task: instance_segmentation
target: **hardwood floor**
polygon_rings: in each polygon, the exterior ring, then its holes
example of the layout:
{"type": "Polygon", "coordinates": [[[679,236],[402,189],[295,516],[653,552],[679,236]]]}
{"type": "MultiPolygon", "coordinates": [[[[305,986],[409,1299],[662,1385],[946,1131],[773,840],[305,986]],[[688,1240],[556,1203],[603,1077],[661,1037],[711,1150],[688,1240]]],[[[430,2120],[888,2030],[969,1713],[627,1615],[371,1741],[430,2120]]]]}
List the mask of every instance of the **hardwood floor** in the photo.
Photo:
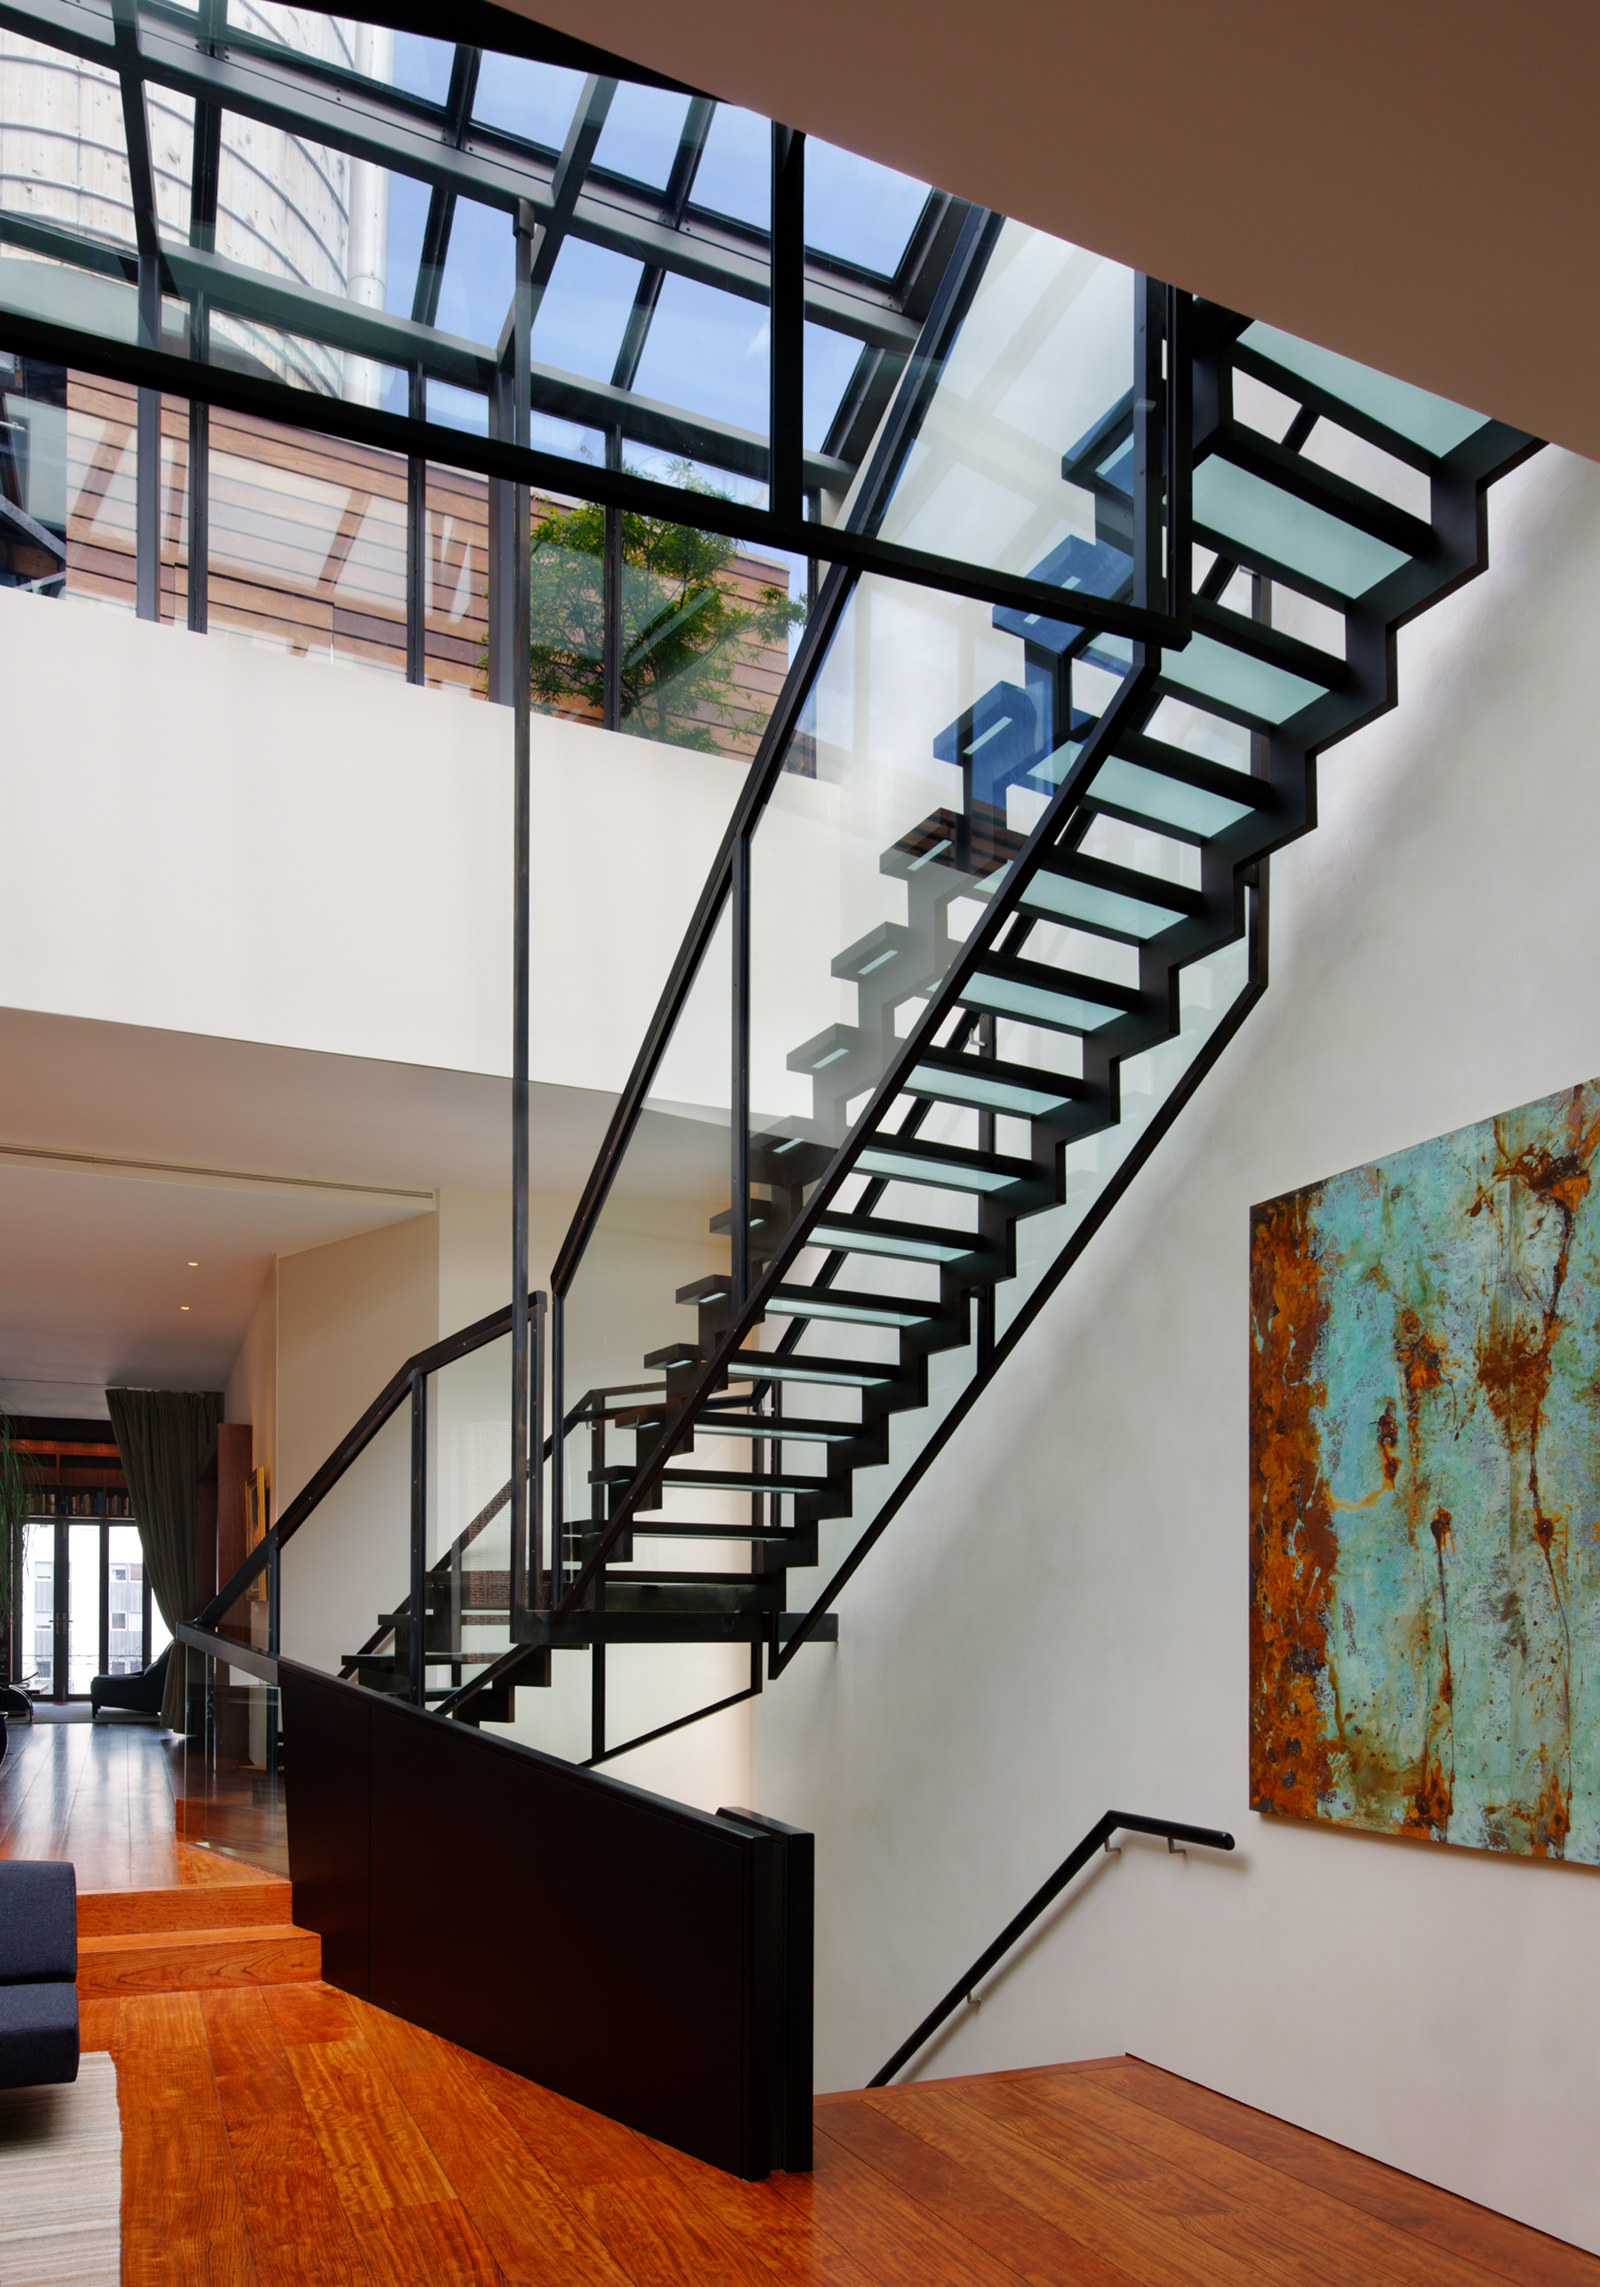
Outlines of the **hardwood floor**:
{"type": "Polygon", "coordinates": [[[249,1972],[293,1970],[283,1886],[175,1841],[175,1752],[152,1728],[15,1730],[0,1775],[0,1854],[74,1858],[80,1879],[80,1926],[88,1953],[128,1940],[113,1992],[83,1998],[83,2044],[116,2054],[124,2125],[124,2287],[807,2287],[1441,2287],[1600,2287],[1600,2260],[1135,2060],[1120,2058],[818,2099],[816,2174],[743,2185],[316,1981],[217,1985],[205,1990],[140,1990],[142,1944],[164,1934],[174,1964],[193,1956],[207,1979],[224,1974],[230,1944],[267,1949],[249,1972]]]}
{"type": "Polygon", "coordinates": [[[142,1996],[98,2006],[93,2037],[117,2054],[125,2125],[124,2287],[236,2281],[258,2287],[455,2287],[741,2287],[741,2283],[885,2287],[1258,2287],[1270,2280],[1310,2287],[1598,2287],[1600,2261],[1129,2058],[820,2098],[816,2175],[742,2185],[322,1984],[142,1996]]]}
{"type": "Polygon", "coordinates": [[[74,1860],[80,1890],[160,1888],[193,1879],[180,1858],[173,1810],[182,1776],[182,1748],[154,1724],[37,1723],[9,1725],[7,1753],[0,1765],[0,1856],[74,1860]]]}

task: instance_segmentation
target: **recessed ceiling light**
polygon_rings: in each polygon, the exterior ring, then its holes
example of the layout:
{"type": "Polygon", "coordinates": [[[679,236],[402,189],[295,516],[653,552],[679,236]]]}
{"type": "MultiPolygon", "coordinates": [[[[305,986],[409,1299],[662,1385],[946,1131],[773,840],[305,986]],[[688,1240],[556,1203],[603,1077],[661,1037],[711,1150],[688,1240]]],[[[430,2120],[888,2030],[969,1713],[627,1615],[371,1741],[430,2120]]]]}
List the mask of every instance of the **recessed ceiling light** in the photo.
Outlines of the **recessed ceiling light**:
{"type": "Polygon", "coordinates": [[[197,1261],[191,1259],[188,1263],[188,1267],[199,1267],[197,1261]]]}
{"type": "Polygon", "coordinates": [[[185,1312],[189,1311],[191,1306],[183,1305],[179,1308],[185,1312]]]}

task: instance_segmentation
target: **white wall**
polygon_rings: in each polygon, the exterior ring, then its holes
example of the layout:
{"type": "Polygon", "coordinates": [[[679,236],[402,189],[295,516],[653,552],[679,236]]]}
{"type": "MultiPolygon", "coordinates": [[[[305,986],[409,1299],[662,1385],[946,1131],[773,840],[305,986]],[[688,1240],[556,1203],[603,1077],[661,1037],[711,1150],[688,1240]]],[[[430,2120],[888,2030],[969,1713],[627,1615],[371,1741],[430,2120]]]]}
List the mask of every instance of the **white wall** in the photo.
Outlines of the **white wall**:
{"type": "Polygon", "coordinates": [[[277,1425],[277,1320],[278,1274],[275,1260],[268,1272],[236,1360],[228,1376],[225,1391],[224,1420],[233,1423],[247,1423],[253,1427],[253,1466],[266,1469],[269,1488],[275,1503],[277,1479],[276,1441],[277,1425]]]}
{"type": "MultiPolygon", "coordinates": [[[[0,668],[6,693],[0,788],[8,851],[0,908],[0,1005],[496,1075],[510,1071],[510,715],[507,710],[408,686],[395,677],[286,655],[227,635],[199,637],[86,604],[0,590],[0,668]],[[65,927],[53,871],[13,855],[57,847],[65,834],[74,848],[72,927],[65,927]]],[[[742,782],[744,765],[538,716],[533,719],[533,1070],[536,1080],[615,1091],[625,1078],[742,782]]]]}
{"type": "Polygon", "coordinates": [[[1600,741],[1593,683],[1600,609],[1600,468],[1547,453],[1494,493],[1491,572],[1401,635],[1401,707],[1323,762],[1320,830],[1273,864],[1273,980],[1266,1000],[843,1599],[839,1647],[806,1652],[757,1706],[755,1764],[759,1805],[819,1836],[819,2085],[854,2085],[873,2071],[1103,1809],[1114,1806],[1229,1827],[1240,1843],[1232,1859],[1130,1844],[1095,1871],[924,2065],[941,2075],[1126,2050],[1600,2251],[1598,1872],[1259,1819],[1247,1807],[1247,1220],[1250,1204],[1600,1072],[1600,741]]]}

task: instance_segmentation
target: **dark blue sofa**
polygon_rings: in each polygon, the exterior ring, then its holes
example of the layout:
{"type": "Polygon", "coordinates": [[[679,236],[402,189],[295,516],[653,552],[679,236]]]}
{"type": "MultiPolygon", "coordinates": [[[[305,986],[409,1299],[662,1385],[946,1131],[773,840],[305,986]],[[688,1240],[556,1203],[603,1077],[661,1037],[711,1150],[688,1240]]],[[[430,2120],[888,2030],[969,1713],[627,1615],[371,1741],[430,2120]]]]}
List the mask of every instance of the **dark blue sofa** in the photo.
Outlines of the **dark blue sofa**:
{"type": "Polygon", "coordinates": [[[79,2023],[76,1985],[77,1951],[75,1871],[70,1862],[0,1860],[0,2089],[75,2081],[79,2062],[79,2023]]]}

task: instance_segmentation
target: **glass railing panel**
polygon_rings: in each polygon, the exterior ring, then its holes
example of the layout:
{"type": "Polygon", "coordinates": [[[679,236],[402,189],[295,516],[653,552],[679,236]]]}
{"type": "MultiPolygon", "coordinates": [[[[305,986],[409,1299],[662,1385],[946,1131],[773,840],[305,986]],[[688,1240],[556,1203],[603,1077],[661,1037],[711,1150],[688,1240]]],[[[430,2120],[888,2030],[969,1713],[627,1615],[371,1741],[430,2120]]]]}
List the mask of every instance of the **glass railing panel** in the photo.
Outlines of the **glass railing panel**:
{"type": "Polygon", "coordinates": [[[406,461],[399,456],[217,409],[212,412],[209,457],[209,626],[213,632],[239,634],[287,653],[406,672],[406,461]]]}
{"type": "Polygon", "coordinates": [[[1001,225],[954,342],[937,365],[919,351],[900,387],[920,407],[909,440],[876,500],[862,493],[847,504],[847,519],[887,540],[1109,599],[1131,598],[1135,566],[1134,398],[1139,282],[1129,269],[1017,221],[1001,225]]]}
{"type": "Polygon", "coordinates": [[[751,841],[751,1112],[753,1181],[784,1188],[838,1145],[967,940],[1106,697],[1119,688],[1121,659],[1072,663],[1072,721],[1055,723],[1052,645],[1060,631],[1042,622],[1013,633],[1014,614],[868,577],[856,584],[818,671],[777,781],[751,841]]]}
{"type": "Polygon", "coordinates": [[[425,653],[424,678],[429,687],[481,698],[487,697],[489,481],[470,472],[430,463],[426,471],[423,620],[425,653]]]}
{"type": "Polygon", "coordinates": [[[443,1367],[429,1377],[427,1542],[428,1606],[426,1635],[427,1685],[430,1693],[456,1687],[510,1647],[510,1509],[512,1361],[510,1333],[443,1367]]]}
{"type": "MultiPolygon", "coordinates": [[[[733,1012],[730,921],[726,900],[563,1302],[564,1408],[569,1414],[590,1391],[618,1393],[604,1402],[630,1416],[637,1402],[658,1423],[670,1355],[693,1354],[700,1335],[700,1302],[724,1314],[730,1268],[733,1012]]],[[[568,1526],[579,1533],[602,1512],[603,1500],[589,1478],[595,1464],[587,1424],[566,1435],[564,1454],[564,1502],[568,1526]]],[[[623,1467],[640,1450],[637,1416],[607,1423],[604,1467],[623,1467]]]]}
{"type": "Polygon", "coordinates": [[[410,1405],[405,1401],[280,1551],[281,1655],[334,1676],[342,1673],[358,1653],[364,1657],[359,1679],[404,1694],[407,1687],[405,1646],[392,1621],[409,1592],[412,1442],[410,1405]]]}
{"type": "Polygon", "coordinates": [[[290,1875],[280,1702],[276,1685],[245,1669],[191,1650],[188,1658],[203,1666],[201,1730],[185,1737],[175,1812],[180,1844],[286,1879],[290,1875]]]}

